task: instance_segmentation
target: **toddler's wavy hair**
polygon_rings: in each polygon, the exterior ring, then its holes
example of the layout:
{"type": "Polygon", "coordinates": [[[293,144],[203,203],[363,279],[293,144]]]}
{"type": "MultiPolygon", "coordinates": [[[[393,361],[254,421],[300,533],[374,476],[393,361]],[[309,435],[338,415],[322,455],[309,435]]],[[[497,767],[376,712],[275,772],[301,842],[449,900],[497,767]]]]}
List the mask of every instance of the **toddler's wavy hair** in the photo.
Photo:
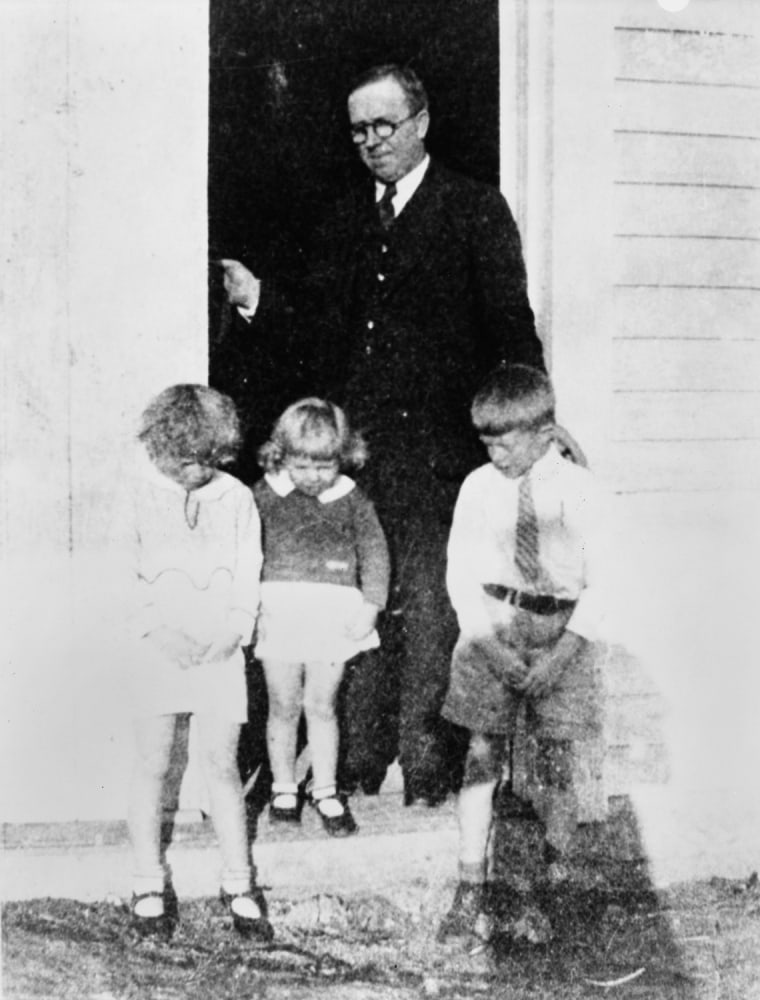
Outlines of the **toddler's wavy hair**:
{"type": "Polygon", "coordinates": [[[351,430],[344,412],[337,405],[317,397],[306,397],[290,405],[277,420],[269,440],[258,451],[258,463],[268,472],[278,472],[287,456],[301,456],[327,461],[337,459],[341,468],[360,468],[365,462],[367,455],[366,443],[360,434],[351,430]]]}
{"type": "Polygon", "coordinates": [[[551,383],[547,375],[538,369],[522,364],[502,366],[491,372],[475,395],[471,408],[472,423],[480,435],[497,436],[514,429],[537,430],[555,422],[555,397],[551,383]]]}
{"type": "Polygon", "coordinates": [[[209,387],[198,384],[178,384],[166,388],[153,399],[142,413],[137,437],[144,443],[151,458],[166,457],[182,461],[196,461],[202,464],[217,467],[233,462],[241,445],[241,430],[234,403],[229,397],[209,387]]]}

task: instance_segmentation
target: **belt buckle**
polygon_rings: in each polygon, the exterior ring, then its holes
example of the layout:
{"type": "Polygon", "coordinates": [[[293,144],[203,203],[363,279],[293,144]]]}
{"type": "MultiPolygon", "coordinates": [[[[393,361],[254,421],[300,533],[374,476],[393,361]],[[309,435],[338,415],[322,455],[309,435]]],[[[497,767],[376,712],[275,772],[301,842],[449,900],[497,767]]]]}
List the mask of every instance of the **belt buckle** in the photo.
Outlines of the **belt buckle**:
{"type": "Polygon", "coordinates": [[[509,598],[509,603],[517,609],[521,609],[521,599],[523,595],[521,591],[520,591],[515,588],[509,598]]]}

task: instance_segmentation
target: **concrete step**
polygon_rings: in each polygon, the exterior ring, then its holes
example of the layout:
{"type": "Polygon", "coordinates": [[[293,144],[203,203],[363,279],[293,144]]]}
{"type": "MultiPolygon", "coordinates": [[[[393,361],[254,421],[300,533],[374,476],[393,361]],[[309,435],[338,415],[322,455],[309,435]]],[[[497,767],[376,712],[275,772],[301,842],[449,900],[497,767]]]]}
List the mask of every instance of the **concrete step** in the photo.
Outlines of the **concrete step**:
{"type": "MultiPolygon", "coordinates": [[[[375,796],[354,795],[350,805],[360,828],[357,835],[339,839],[328,837],[313,809],[305,808],[300,827],[272,827],[264,816],[259,822],[252,850],[260,884],[276,894],[290,899],[322,892],[345,893],[388,891],[422,877],[429,886],[455,880],[457,832],[454,801],[449,801],[433,809],[421,804],[404,807],[399,792],[391,791],[375,796]]],[[[125,822],[106,823],[32,824],[5,827],[0,869],[0,890],[4,900],[19,900],[49,896],[86,900],[130,897],[131,859],[125,822]]],[[[185,816],[177,823],[166,856],[178,895],[187,899],[218,893],[220,861],[211,820],[185,816]]]]}

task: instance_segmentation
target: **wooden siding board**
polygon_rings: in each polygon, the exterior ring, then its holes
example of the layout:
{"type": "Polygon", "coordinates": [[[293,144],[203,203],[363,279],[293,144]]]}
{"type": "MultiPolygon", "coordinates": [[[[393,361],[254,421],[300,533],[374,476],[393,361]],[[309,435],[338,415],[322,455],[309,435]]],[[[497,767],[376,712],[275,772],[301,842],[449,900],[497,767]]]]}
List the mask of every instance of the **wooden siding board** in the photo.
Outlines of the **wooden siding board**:
{"type": "Polygon", "coordinates": [[[760,142],[752,139],[687,135],[632,132],[618,130],[615,135],[616,166],[615,180],[628,182],[712,184],[730,187],[760,188],[760,142]]]}
{"type": "Polygon", "coordinates": [[[719,37],[733,38],[752,37],[759,33],[757,0],[691,0],[684,9],[676,12],[667,12],[654,0],[621,3],[616,21],[619,30],[633,29],[677,33],[696,33],[704,38],[719,37]]]}
{"type": "Polygon", "coordinates": [[[760,237],[760,188],[756,190],[676,186],[671,187],[617,184],[615,188],[614,199],[615,225],[617,234],[688,235],[717,236],[737,238],[760,237]]]}
{"type": "Polygon", "coordinates": [[[614,324],[616,336],[632,338],[664,338],[681,339],[718,338],[726,340],[760,339],[760,293],[748,291],[728,291],[716,289],[617,287],[614,298],[614,324]]]}
{"type": "Polygon", "coordinates": [[[723,135],[736,133],[760,138],[760,89],[682,85],[676,86],[658,82],[617,81],[614,88],[614,100],[616,125],[628,129],[723,135]]]}
{"type": "Polygon", "coordinates": [[[650,390],[659,392],[669,390],[740,392],[760,392],[760,339],[753,342],[725,342],[718,340],[695,340],[690,341],[656,340],[616,340],[613,344],[613,384],[616,391],[650,390]]]}
{"type": "Polygon", "coordinates": [[[758,82],[758,43],[754,37],[678,33],[663,31],[629,31],[621,30],[616,32],[615,41],[618,77],[628,78],[690,81],[705,85],[757,86],[758,82]]]}
{"type": "Polygon", "coordinates": [[[661,239],[650,237],[620,237],[615,239],[615,284],[658,284],[749,288],[760,287],[760,241],[707,240],[698,238],[678,239],[661,239]]]}
{"type": "Polygon", "coordinates": [[[705,491],[760,490],[760,440],[738,441],[713,440],[709,441],[667,441],[647,442],[633,441],[616,443],[605,460],[597,465],[598,472],[617,491],[623,493],[687,491],[705,491]]]}
{"type": "Polygon", "coordinates": [[[648,391],[613,392],[611,420],[611,437],[613,441],[648,441],[667,440],[676,441],[730,439],[737,440],[760,439],[760,392],[703,391],[648,391]]]}

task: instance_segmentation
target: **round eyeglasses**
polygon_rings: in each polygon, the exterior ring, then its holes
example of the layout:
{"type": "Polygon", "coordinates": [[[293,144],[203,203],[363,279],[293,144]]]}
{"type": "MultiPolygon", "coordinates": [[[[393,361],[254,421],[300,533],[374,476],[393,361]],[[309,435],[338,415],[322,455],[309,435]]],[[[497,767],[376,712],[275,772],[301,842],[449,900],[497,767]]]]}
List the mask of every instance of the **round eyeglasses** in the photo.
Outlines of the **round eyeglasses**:
{"type": "Polygon", "coordinates": [[[369,137],[369,130],[373,131],[377,139],[384,140],[391,138],[400,127],[408,121],[417,116],[419,112],[411,114],[400,120],[395,122],[380,118],[367,122],[359,122],[351,125],[350,132],[352,140],[355,144],[360,145],[366,142],[369,137]]]}

